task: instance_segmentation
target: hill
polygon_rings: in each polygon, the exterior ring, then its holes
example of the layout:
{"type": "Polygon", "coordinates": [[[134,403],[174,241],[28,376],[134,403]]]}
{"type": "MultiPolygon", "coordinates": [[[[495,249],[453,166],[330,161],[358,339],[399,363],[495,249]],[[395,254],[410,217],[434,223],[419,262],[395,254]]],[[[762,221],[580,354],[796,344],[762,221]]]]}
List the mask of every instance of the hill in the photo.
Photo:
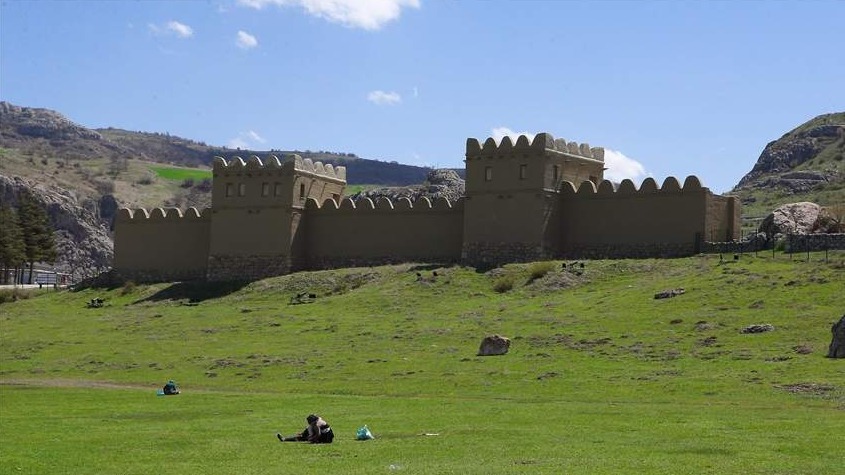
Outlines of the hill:
{"type": "Polygon", "coordinates": [[[744,216],[764,216],[782,204],[804,201],[810,201],[825,206],[845,203],[845,111],[817,116],[766,145],[751,171],[744,176],[730,193],[741,198],[744,216]]]}
{"type": "Polygon", "coordinates": [[[0,198],[15,203],[21,187],[29,188],[40,202],[51,210],[51,221],[57,232],[60,244],[57,269],[80,278],[110,267],[112,252],[109,230],[117,208],[190,207],[205,208],[211,205],[210,187],[211,167],[214,156],[225,158],[276,155],[281,157],[295,153],[307,158],[346,167],[351,193],[373,186],[408,186],[424,182],[430,170],[427,168],[361,158],[351,153],[336,153],[321,151],[274,151],[232,150],[162,133],[135,132],[112,128],[93,130],[80,125],[49,109],[22,107],[0,101],[0,198]]]}
{"type": "Polygon", "coordinates": [[[210,168],[215,155],[227,158],[253,155],[264,156],[275,154],[281,157],[295,153],[305,158],[347,167],[349,184],[408,185],[421,183],[429,172],[429,168],[361,158],[352,153],[337,153],[322,151],[276,150],[236,150],[225,147],[214,146],[164,133],[136,132],[113,128],[89,129],[71,121],[59,113],[48,109],[22,107],[0,101],[0,147],[38,160],[44,158],[74,162],[82,160],[105,160],[112,163],[114,168],[125,169],[129,160],[167,164],[173,166],[210,168]]]}
{"type": "Polygon", "coordinates": [[[149,473],[170,470],[185,474],[226,473],[269,474],[316,463],[328,473],[488,474],[492,473],[571,474],[802,474],[835,473],[841,469],[841,431],[845,406],[845,361],[825,358],[832,323],[842,315],[841,283],[845,277],[845,256],[840,252],[793,260],[781,253],[721,262],[717,256],[662,260],[589,261],[583,269],[556,262],[506,266],[483,274],[471,268],[409,265],[301,273],[242,284],[166,284],[34,293],[15,302],[0,304],[0,425],[8,435],[0,447],[0,466],[10,473],[149,473]],[[278,444],[273,434],[300,431],[307,413],[323,414],[338,434],[332,446],[278,444]],[[508,355],[476,357],[482,336],[496,333],[512,339],[508,355]],[[184,392],[172,398],[154,396],[167,379],[175,379],[184,392]],[[301,291],[317,294],[313,304],[291,305],[290,298],[301,291]],[[355,429],[368,423],[376,440],[354,442],[355,429]],[[654,293],[681,286],[687,292],[671,299],[654,300],[654,293]],[[743,334],[744,327],[770,323],[773,331],[743,334]],[[85,303],[95,297],[106,299],[104,308],[85,308],[85,303]],[[509,278],[513,289],[499,285],[509,278]]]}

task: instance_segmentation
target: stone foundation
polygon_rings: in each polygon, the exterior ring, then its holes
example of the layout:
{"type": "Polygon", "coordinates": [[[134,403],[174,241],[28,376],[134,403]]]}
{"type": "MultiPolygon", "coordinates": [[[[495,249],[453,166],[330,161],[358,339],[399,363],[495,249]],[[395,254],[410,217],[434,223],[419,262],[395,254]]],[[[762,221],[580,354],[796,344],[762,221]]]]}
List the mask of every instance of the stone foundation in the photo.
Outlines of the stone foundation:
{"type": "Polygon", "coordinates": [[[572,245],[563,253],[563,257],[570,259],[609,259],[632,258],[667,258],[682,257],[694,255],[696,250],[694,243],[645,243],[643,244],[613,244],[609,245],[587,244],[572,245]]]}
{"type": "Polygon", "coordinates": [[[448,257],[436,258],[429,257],[412,258],[404,257],[400,258],[388,256],[380,257],[359,258],[353,257],[324,257],[316,256],[310,258],[307,269],[300,270],[321,270],[360,267],[371,267],[385,265],[390,265],[408,263],[419,263],[448,265],[456,263],[456,259],[448,257]]]}
{"type": "Polygon", "coordinates": [[[463,244],[462,260],[465,264],[477,267],[486,267],[497,266],[509,263],[542,261],[555,258],[555,253],[550,249],[532,244],[518,243],[499,243],[476,242],[463,244]]]}
{"type": "Polygon", "coordinates": [[[223,256],[210,256],[208,262],[207,280],[212,281],[243,280],[256,280],[269,277],[288,274],[291,272],[290,257],[286,255],[263,255],[249,256],[227,255],[223,256]]]}

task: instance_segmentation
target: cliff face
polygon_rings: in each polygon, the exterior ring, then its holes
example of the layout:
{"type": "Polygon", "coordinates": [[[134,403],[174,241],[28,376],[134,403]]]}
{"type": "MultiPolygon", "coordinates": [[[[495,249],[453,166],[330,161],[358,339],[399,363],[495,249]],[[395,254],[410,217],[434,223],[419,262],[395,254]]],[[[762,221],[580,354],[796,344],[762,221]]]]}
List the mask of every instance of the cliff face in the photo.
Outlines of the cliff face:
{"type": "Polygon", "coordinates": [[[0,201],[16,207],[22,191],[26,190],[46,208],[51,224],[55,231],[56,245],[58,256],[55,266],[58,271],[71,274],[74,281],[94,276],[110,268],[113,257],[113,245],[108,230],[91,210],[82,207],[72,192],[36,183],[19,177],[11,178],[0,175],[0,201]]]}
{"type": "Polygon", "coordinates": [[[845,113],[841,112],[818,116],[788,132],[778,139],[767,144],[751,171],[742,178],[731,193],[741,198],[744,209],[768,212],[780,205],[793,202],[809,201],[824,205],[831,205],[842,202],[845,198],[845,113]]]}

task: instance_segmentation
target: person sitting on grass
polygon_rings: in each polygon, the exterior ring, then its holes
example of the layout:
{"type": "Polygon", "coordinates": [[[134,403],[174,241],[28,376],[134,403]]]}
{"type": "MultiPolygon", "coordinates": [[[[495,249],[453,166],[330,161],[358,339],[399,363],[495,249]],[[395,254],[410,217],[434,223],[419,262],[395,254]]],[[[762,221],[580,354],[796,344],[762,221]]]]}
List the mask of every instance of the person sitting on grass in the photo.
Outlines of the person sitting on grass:
{"type": "Polygon", "coordinates": [[[163,388],[163,391],[164,395],[176,395],[181,393],[173,380],[169,380],[165,385],[163,388]]]}
{"type": "Polygon", "coordinates": [[[277,432],[276,437],[282,442],[306,441],[312,443],[332,443],[334,435],[329,424],[318,415],[311,414],[306,418],[308,425],[300,434],[288,437],[284,437],[277,432]]]}

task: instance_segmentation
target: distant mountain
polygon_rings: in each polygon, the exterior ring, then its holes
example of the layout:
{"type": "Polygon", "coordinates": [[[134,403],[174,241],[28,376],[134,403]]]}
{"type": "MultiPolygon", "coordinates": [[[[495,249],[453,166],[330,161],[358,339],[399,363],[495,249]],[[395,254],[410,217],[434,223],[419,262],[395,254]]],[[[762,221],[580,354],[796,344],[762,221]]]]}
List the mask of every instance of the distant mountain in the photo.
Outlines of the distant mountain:
{"type": "Polygon", "coordinates": [[[110,128],[92,130],[72,122],[59,113],[48,109],[22,107],[0,101],[0,147],[38,156],[45,156],[68,161],[102,159],[119,163],[129,159],[188,167],[211,167],[215,155],[229,159],[235,156],[247,157],[251,155],[262,157],[274,154],[280,158],[295,153],[305,158],[347,167],[348,184],[368,184],[397,186],[419,184],[425,180],[430,168],[361,158],[353,153],[337,153],[321,151],[277,150],[264,151],[232,149],[225,147],[210,146],[205,143],[161,133],[139,132],[110,128]]]}
{"type": "Polygon", "coordinates": [[[803,201],[811,201],[823,206],[845,203],[845,111],[818,116],[788,132],[778,139],[767,144],[751,171],[742,178],[730,194],[741,197],[744,216],[763,216],[782,204],[803,201]]]}

